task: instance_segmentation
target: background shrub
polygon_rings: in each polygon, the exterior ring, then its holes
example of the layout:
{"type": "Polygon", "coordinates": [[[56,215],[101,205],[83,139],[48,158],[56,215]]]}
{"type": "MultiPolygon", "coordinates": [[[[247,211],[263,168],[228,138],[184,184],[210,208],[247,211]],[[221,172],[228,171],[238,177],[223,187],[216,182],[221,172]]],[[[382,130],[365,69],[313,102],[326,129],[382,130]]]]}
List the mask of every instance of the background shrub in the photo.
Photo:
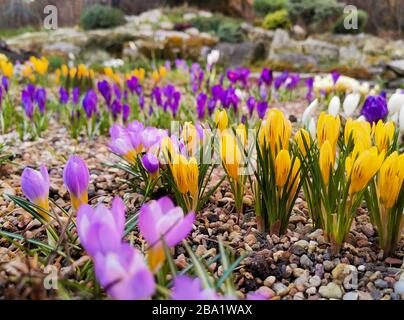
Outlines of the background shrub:
{"type": "Polygon", "coordinates": [[[357,34],[362,33],[368,21],[368,13],[362,10],[358,10],[358,28],[356,29],[346,29],[344,26],[344,20],[346,16],[346,15],[341,16],[334,25],[333,32],[339,34],[357,34]]]}
{"type": "Polygon", "coordinates": [[[289,0],[254,0],[253,7],[257,14],[261,16],[264,16],[268,14],[282,9],[286,9],[289,3],[289,0]]]}
{"type": "Polygon", "coordinates": [[[335,0],[289,0],[288,10],[292,19],[295,20],[299,19],[303,21],[306,25],[315,24],[328,24],[330,20],[334,19],[338,17],[342,14],[344,5],[340,3],[335,0]]]}
{"type": "Polygon", "coordinates": [[[98,29],[102,29],[115,27],[121,25],[125,23],[125,18],[123,13],[118,9],[105,6],[101,5],[94,5],[84,10],[80,18],[80,23],[83,29],[87,30],[98,29]]]}
{"type": "Polygon", "coordinates": [[[284,9],[267,14],[263,22],[263,28],[270,30],[276,29],[279,28],[283,29],[287,29],[291,27],[291,20],[290,22],[288,11],[284,9]]]}
{"type": "Polygon", "coordinates": [[[245,38],[245,34],[240,25],[232,22],[225,22],[219,26],[217,33],[217,35],[221,41],[229,42],[234,43],[242,42],[245,38]]]}

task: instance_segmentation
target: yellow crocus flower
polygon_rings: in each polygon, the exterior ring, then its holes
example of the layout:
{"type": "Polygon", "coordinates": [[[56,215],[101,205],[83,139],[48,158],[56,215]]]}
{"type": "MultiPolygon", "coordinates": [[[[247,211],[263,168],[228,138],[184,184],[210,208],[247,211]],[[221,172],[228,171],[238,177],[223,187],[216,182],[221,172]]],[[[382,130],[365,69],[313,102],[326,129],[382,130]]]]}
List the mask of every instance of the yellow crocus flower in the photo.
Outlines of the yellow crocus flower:
{"type": "Polygon", "coordinates": [[[392,121],[385,123],[384,124],[382,120],[379,120],[377,124],[373,127],[375,138],[375,144],[380,152],[384,151],[387,152],[393,140],[394,134],[395,129],[394,124],[392,121]]]}
{"type": "Polygon", "coordinates": [[[187,181],[189,192],[192,196],[196,196],[198,192],[198,183],[199,171],[197,162],[195,158],[191,157],[188,162],[187,174],[188,182],[187,181]]]}
{"type": "Polygon", "coordinates": [[[176,153],[176,151],[173,142],[170,138],[171,137],[164,137],[161,141],[160,145],[160,149],[162,153],[164,158],[163,160],[166,161],[171,161],[171,159],[173,159],[176,153]]]}
{"type": "Polygon", "coordinates": [[[189,155],[193,155],[196,149],[198,140],[198,134],[196,129],[194,125],[190,122],[185,122],[182,131],[181,135],[185,143],[189,155]]]}
{"type": "Polygon", "coordinates": [[[371,142],[372,132],[370,123],[366,121],[355,121],[350,118],[346,121],[344,132],[344,138],[345,144],[348,144],[349,139],[351,135],[353,140],[355,144],[360,141],[365,147],[366,148],[370,148],[371,146],[371,142]]]}
{"type": "Polygon", "coordinates": [[[239,165],[241,161],[241,153],[239,148],[238,143],[234,135],[230,132],[224,131],[224,132],[221,138],[221,156],[223,164],[229,176],[238,182],[239,174],[239,165]]]}
{"type": "Polygon", "coordinates": [[[77,68],[73,67],[71,69],[70,67],[69,73],[69,77],[72,79],[76,76],[77,72],[77,68]]]}
{"type": "Polygon", "coordinates": [[[310,137],[310,135],[308,131],[302,128],[300,129],[299,129],[294,138],[294,139],[303,155],[306,156],[307,152],[306,147],[309,149],[311,144],[310,137]]]}
{"type": "Polygon", "coordinates": [[[176,154],[173,158],[172,164],[171,167],[172,173],[179,191],[184,194],[188,192],[189,191],[188,180],[188,162],[184,155],[178,154],[176,154]]]}
{"type": "Polygon", "coordinates": [[[403,183],[403,177],[400,178],[400,159],[403,163],[404,157],[399,157],[397,152],[393,152],[391,155],[386,158],[380,169],[378,184],[378,189],[381,203],[388,209],[392,208],[396,202],[403,183]]]}
{"type": "Polygon", "coordinates": [[[362,191],[366,187],[370,180],[377,172],[380,168],[383,162],[386,153],[383,152],[379,154],[376,147],[372,147],[372,148],[359,152],[356,158],[347,157],[346,161],[346,165],[347,173],[350,176],[351,180],[349,191],[351,195],[358,192],[362,191]]]}
{"type": "Polygon", "coordinates": [[[317,138],[319,147],[321,148],[324,142],[328,140],[332,147],[333,154],[337,153],[336,152],[336,148],[339,135],[340,131],[340,120],[339,116],[335,117],[322,111],[318,120],[317,127],[317,138]]]}
{"type": "Polygon", "coordinates": [[[291,170],[291,159],[288,151],[286,150],[281,150],[278,154],[275,160],[275,183],[277,187],[281,188],[286,184],[290,170],[291,170]]]}
{"type": "Polygon", "coordinates": [[[69,73],[69,69],[67,65],[65,64],[63,64],[61,68],[61,74],[65,77],[67,77],[68,73],[69,73]]]}
{"type": "Polygon", "coordinates": [[[160,78],[164,78],[167,74],[167,68],[166,70],[165,66],[160,66],[159,70],[159,74],[160,78]]]}
{"type": "Polygon", "coordinates": [[[104,70],[104,74],[108,77],[112,77],[114,73],[113,69],[110,67],[105,67],[104,70]]]}
{"type": "Polygon", "coordinates": [[[156,70],[155,69],[152,73],[152,77],[155,83],[156,81],[156,83],[159,82],[160,78],[159,72],[156,70]]]}
{"type": "Polygon", "coordinates": [[[243,145],[241,146],[245,146],[247,141],[247,133],[245,125],[242,123],[241,123],[237,126],[236,130],[236,134],[239,140],[239,144],[240,143],[243,145]]]}
{"type": "Polygon", "coordinates": [[[335,156],[335,154],[329,141],[325,140],[320,149],[320,152],[319,163],[322,176],[325,186],[328,186],[329,182],[330,175],[330,171],[332,171],[334,166],[335,156]]]}
{"type": "Polygon", "coordinates": [[[10,62],[5,61],[1,61],[0,64],[0,68],[2,72],[2,74],[8,78],[11,78],[13,76],[14,68],[12,63],[10,62]]]}
{"type": "Polygon", "coordinates": [[[215,115],[215,123],[220,131],[224,131],[228,126],[228,119],[227,112],[224,110],[216,110],[215,115]]]}

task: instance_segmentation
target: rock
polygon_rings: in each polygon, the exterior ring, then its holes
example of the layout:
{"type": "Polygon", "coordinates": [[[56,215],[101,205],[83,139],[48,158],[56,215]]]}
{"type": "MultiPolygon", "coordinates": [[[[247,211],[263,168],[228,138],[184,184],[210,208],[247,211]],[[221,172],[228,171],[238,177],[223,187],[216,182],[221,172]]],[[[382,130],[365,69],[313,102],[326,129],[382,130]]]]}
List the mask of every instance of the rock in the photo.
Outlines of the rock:
{"type": "Polygon", "coordinates": [[[402,60],[398,60],[392,61],[387,63],[387,67],[391,69],[398,74],[402,76],[404,76],[404,59],[400,59],[402,60]]]}
{"type": "Polygon", "coordinates": [[[278,282],[273,285],[273,290],[275,290],[276,294],[277,295],[281,296],[285,296],[288,292],[289,291],[288,287],[283,284],[283,283],[278,282]]]}
{"type": "Polygon", "coordinates": [[[272,287],[272,286],[276,281],[276,277],[272,276],[267,277],[264,281],[264,286],[268,287],[272,287]]]}
{"type": "Polygon", "coordinates": [[[256,292],[256,293],[260,294],[266,298],[266,299],[270,299],[275,296],[275,292],[269,288],[265,286],[261,286],[256,292]]]}
{"type": "Polygon", "coordinates": [[[305,248],[301,246],[294,244],[294,246],[293,244],[289,250],[291,253],[297,256],[300,256],[306,252],[305,248]]]}
{"type": "Polygon", "coordinates": [[[327,272],[331,271],[331,269],[332,271],[334,267],[334,263],[331,261],[326,260],[326,261],[323,262],[324,270],[327,272]]]}
{"type": "Polygon", "coordinates": [[[318,40],[309,38],[302,43],[303,53],[311,56],[315,58],[316,60],[321,62],[338,61],[339,55],[339,47],[330,43],[323,41],[318,40]]]}
{"type": "Polygon", "coordinates": [[[309,245],[309,243],[305,240],[300,240],[294,243],[295,246],[299,246],[305,249],[307,249],[309,245]]]}
{"type": "Polygon", "coordinates": [[[388,288],[388,284],[385,280],[379,279],[377,279],[374,283],[377,288],[382,289],[388,288]]]}
{"type": "Polygon", "coordinates": [[[311,268],[313,265],[313,263],[307,255],[303,255],[300,259],[300,263],[302,267],[307,268],[311,268]]]}
{"type": "Polygon", "coordinates": [[[343,295],[343,291],[342,291],[341,287],[333,282],[332,282],[325,286],[321,286],[319,290],[320,295],[325,298],[330,299],[341,299],[343,295]]]}
{"type": "Polygon", "coordinates": [[[403,262],[401,259],[394,258],[390,257],[389,257],[385,259],[385,263],[390,265],[391,266],[401,266],[403,262]]]}
{"type": "Polygon", "coordinates": [[[373,282],[381,276],[381,272],[379,271],[377,271],[373,273],[369,278],[369,280],[373,282]]]}
{"type": "Polygon", "coordinates": [[[305,300],[304,293],[302,292],[298,292],[293,296],[293,300],[305,300]]]}
{"type": "Polygon", "coordinates": [[[378,290],[372,290],[371,293],[370,293],[374,301],[375,300],[380,300],[382,297],[382,295],[380,291],[378,290]]]}
{"type": "Polygon", "coordinates": [[[293,276],[297,278],[301,276],[301,275],[305,273],[305,270],[300,268],[296,268],[294,269],[293,270],[293,276]]]}
{"type": "Polygon", "coordinates": [[[372,224],[368,223],[363,225],[362,224],[361,228],[360,228],[363,233],[369,238],[373,236],[375,232],[373,227],[372,224]]]}
{"type": "Polygon", "coordinates": [[[345,295],[344,293],[343,300],[357,300],[359,299],[359,295],[358,292],[352,291],[351,292],[347,292],[345,295]]]}
{"type": "Polygon", "coordinates": [[[401,281],[396,282],[394,286],[394,291],[395,293],[400,295],[404,295],[404,282],[403,280],[399,280],[401,281]]]}
{"type": "Polygon", "coordinates": [[[366,270],[366,266],[365,265],[361,265],[357,267],[358,271],[364,272],[366,270]]]}
{"type": "Polygon", "coordinates": [[[373,300],[373,299],[370,293],[361,291],[358,291],[359,300],[373,300]]]}
{"type": "MultiPolygon", "coordinates": [[[[298,222],[304,223],[306,222],[306,218],[303,216],[298,215],[294,215],[290,217],[289,222],[293,224],[295,224],[300,223],[298,222]]],[[[303,241],[305,241],[304,239],[303,241]]]]}
{"type": "Polygon", "coordinates": [[[311,295],[313,295],[317,293],[317,291],[316,287],[310,287],[306,289],[306,294],[311,295]]]}
{"type": "Polygon", "coordinates": [[[47,56],[53,55],[54,56],[61,56],[65,58],[66,59],[72,54],[75,56],[79,54],[80,52],[80,47],[77,46],[72,43],[66,42],[57,42],[44,46],[41,53],[47,56]]]}
{"type": "Polygon", "coordinates": [[[321,284],[321,278],[317,276],[314,276],[310,278],[309,281],[310,286],[319,287],[321,284]]]}
{"type": "Polygon", "coordinates": [[[195,252],[197,256],[202,257],[207,251],[206,247],[203,245],[199,245],[196,250],[196,252],[195,252]]]}
{"type": "Polygon", "coordinates": [[[334,280],[344,280],[344,279],[349,273],[350,272],[349,265],[341,263],[342,264],[338,264],[332,271],[332,273],[331,273],[334,280]]]}
{"type": "Polygon", "coordinates": [[[307,34],[307,33],[305,29],[299,25],[294,25],[292,28],[292,33],[293,37],[299,40],[304,40],[307,34]]]}
{"type": "Polygon", "coordinates": [[[245,238],[245,242],[250,246],[255,245],[253,244],[257,243],[257,240],[254,234],[248,234],[245,238]]]}
{"type": "Polygon", "coordinates": [[[261,59],[265,59],[265,49],[262,44],[249,41],[239,43],[231,43],[223,42],[218,44],[215,48],[220,51],[221,57],[226,57],[226,59],[219,60],[227,67],[233,67],[248,64],[261,59]]]}

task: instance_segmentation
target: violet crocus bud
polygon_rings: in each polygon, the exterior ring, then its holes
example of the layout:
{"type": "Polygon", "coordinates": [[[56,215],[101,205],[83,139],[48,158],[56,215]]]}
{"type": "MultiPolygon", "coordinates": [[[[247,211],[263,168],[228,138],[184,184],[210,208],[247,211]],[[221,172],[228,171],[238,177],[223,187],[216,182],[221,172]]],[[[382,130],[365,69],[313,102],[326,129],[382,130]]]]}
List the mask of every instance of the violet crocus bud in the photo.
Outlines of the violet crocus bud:
{"type": "MultiPolygon", "coordinates": [[[[42,164],[39,171],[29,168],[25,168],[22,174],[21,179],[21,189],[24,194],[30,201],[46,211],[49,211],[49,191],[50,183],[47,168],[42,164]]],[[[51,217],[46,213],[38,209],[38,213],[48,221],[51,217]]]]}
{"type": "Polygon", "coordinates": [[[147,170],[151,177],[153,177],[153,178],[157,176],[159,169],[159,163],[158,159],[153,153],[149,152],[147,153],[145,153],[142,157],[142,163],[145,169],[147,170]]]}
{"type": "Polygon", "coordinates": [[[6,93],[9,91],[9,81],[8,77],[4,76],[2,78],[2,85],[6,93]]]}
{"type": "Polygon", "coordinates": [[[63,176],[64,182],[70,194],[72,205],[75,210],[79,209],[81,205],[88,203],[88,195],[89,175],[89,171],[86,164],[80,157],[76,156],[71,156],[68,161],[64,169],[63,176]]]}
{"type": "Polygon", "coordinates": [[[47,95],[46,92],[46,90],[44,88],[40,88],[36,90],[35,96],[35,100],[38,106],[40,113],[42,113],[43,114],[45,112],[47,95]]]}
{"type": "Polygon", "coordinates": [[[60,86],[59,93],[59,102],[64,105],[66,105],[68,103],[69,99],[69,93],[65,88],[61,87],[60,86]]]}
{"type": "Polygon", "coordinates": [[[111,110],[114,120],[116,120],[118,116],[122,111],[122,105],[120,101],[116,99],[114,99],[111,106],[111,110]]]}
{"type": "Polygon", "coordinates": [[[380,96],[368,96],[364,103],[363,107],[361,111],[361,115],[365,117],[368,122],[375,123],[379,121],[380,120],[382,120],[387,116],[388,112],[387,103],[386,99],[380,96]]]}
{"type": "Polygon", "coordinates": [[[21,100],[26,116],[30,119],[32,119],[34,110],[34,106],[32,101],[31,98],[30,94],[27,90],[23,90],[21,94],[21,100]]]}
{"type": "Polygon", "coordinates": [[[250,96],[247,100],[247,102],[246,102],[250,117],[252,115],[255,108],[257,104],[257,103],[256,99],[252,96],[250,96]]]}
{"type": "Polygon", "coordinates": [[[87,116],[87,118],[91,118],[93,114],[95,114],[97,111],[97,106],[98,100],[96,92],[94,90],[90,89],[85,96],[82,103],[84,109],[87,116]]]}
{"type": "Polygon", "coordinates": [[[202,119],[204,117],[205,113],[205,109],[207,101],[208,96],[204,93],[202,92],[198,95],[197,100],[197,109],[198,119],[202,119]]]}
{"type": "Polygon", "coordinates": [[[266,113],[266,111],[268,107],[268,103],[265,101],[261,101],[257,103],[257,108],[258,116],[262,119],[263,119],[266,113]]]}
{"type": "Polygon", "coordinates": [[[105,80],[101,81],[99,81],[97,85],[99,91],[103,97],[108,107],[109,106],[110,106],[112,98],[112,90],[110,84],[105,80]]]}
{"type": "Polygon", "coordinates": [[[130,115],[130,106],[128,104],[124,104],[122,107],[122,113],[123,121],[125,124],[128,120],[130,115]]]}
{"type": "Polygon", "coordinates": [[[72,91],[72,101],[74,105],[77,105],[79,101],[80,95],[80,89],[79,87],[75,87],[72,91]]]}

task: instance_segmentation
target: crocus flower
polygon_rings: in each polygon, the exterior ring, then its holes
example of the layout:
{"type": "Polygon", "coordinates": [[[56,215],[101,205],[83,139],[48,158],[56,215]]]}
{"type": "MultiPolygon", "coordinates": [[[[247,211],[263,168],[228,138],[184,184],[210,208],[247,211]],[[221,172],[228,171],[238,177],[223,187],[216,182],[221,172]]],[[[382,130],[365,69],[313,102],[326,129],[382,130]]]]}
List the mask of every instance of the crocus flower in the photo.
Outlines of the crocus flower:
{"type": "Polygon", "coordinates": [[[80,157],[76,156],[71,156],[68,161],[64,169],[63,176],[64,182],[68,189],[70,194],[72,205],[75,210],[79,209],[81,205],[88,203],[88,193],[89,175],[89,171],[86,164],[80,157]]]}
{"type": "Polygon", "coordinates": [[[227,77],[232,84],[235,84],[239,79],[239,73],[235,70],[233,70],[229,69],[226,74],[227,76],[227,77]]]}
{"type": "Polygon", "coordinates": [[[361,97],[359,93],[351,93],[346,96],[344,101],[343,104],[344,115],[347,117],[348,117],[352,116],[358,106],[361,97]]]}
{"type": "Polygon", "coordinates": [[[122,111],[122,105],[120,101],[116,99],[115,98],[111,105],[111,110],[114,120],[116,120],[118,116],[122,111]]]}
{"type": "Polygon", "coordinates": [[[333,71],[331,74],[331,75],[334,85],[336,84],[341,75],[337,71],[333,71]]]}
{"type": "MultiPolygon", "coordinates": [[[[42,164],[39,171],[29,168],[25,168],[22,174],[21,179],[21,185],[22,191],[27,198],[33,203],[40,207],[46,211],[49,211],[49,191],[50,183],[47,168],[42,164]]],[[[38,213],[43,216],[47,220],[51,219],[49,215],[39,210],[38,209],[38,213]]]]}
{"type": "Polygon", "coordinates": [[[109,106],[110,106],[112,98],[112,90],[110,84],[105,80],[101,81],[99,81],[97,85],[99,91],[103,97],[108,107],[109,106]]]}
{"type": "Polygon", "coordinates": [[[192,278],[185,275],[175,276],[173,287],[171,291],[171,298],[174,300],[219,300],[221,297],[212,289],[208,288],[204,289],[199,278],[192,278]]]}
{"type": "Polygon", "coordinates": [[[80,95],[80,91],[79,87],[75,87],[72,91],[72,101],[74,105],[77,105],[79,101],[80,95]]]}
{"type": "Polygon", "coordinates": [[[128,104],[124,104],[122,107],[122,113],[123,121],[125,124],[128,120],[130,115],[130,106],[128,104]]]}
{"type": "Polygon", "coordinates": [[[380,96],[368,96],[365,101],[363,107],[361,111],[361,115],[365,117],[368,122],[374,123],[385,118],[387,116],[388,112],[387,104],[386,99],[380,96]]]}
{"type": "Polygon", "coordinates": [[[246,105],[247,103],[247,107],[249,111],[249,115],[251,116],[257,104],[257,103],[256,99],[252,96],[250,96],[247,100],[246,105]]]}
{"type": "Polygon", "coordinates": [[[27,85],[26,89],[29,94],[32,101],[36,100],[35,99],[36,92],[36,88],[34,84],[31,83],[27,85]]]}
{"type": "Polygon", "coordinates": [[[297,86],[300,80],[300,76],[297,74],[293,74],[286,79],[285,83],[286,89],[290,90],[294,90],[297,86]]]}
{"type": "Polygon", "coordinates": [[[311,78],[306,79],[305,83],[307,87],[307,91],[306,98],[310,103],[314,98],[313,90],[314,86],[314,77],[309,77],[311,78]]]}
{"type": "Polygon", "coordinates": [[[91,118],[93,114],[95,114],[97,111],[97,104],[98,100],[96,92],[94,90],[90,89],[86,94],[83,100],[82,104],[84,109],[87,116],[87,118],[91,118]]]}
{"type": "Polygon", "coordinates": [[[207,101],[207,95],[204,93],[202,92],[198,94],[197,101],[197,109],[198,119],[202,119],[204,117],[205,113],[205,109],[207,101]]]}
{"type": "Polygon", "coordinates": [[[274,86],[277,91],[287,79],[289,76],[289,72],[287,71],[283,71],[279,76],[275,78],[274,82],[274,86]]]}
{"type": "Polygon", "coordinates": [[[388,101],[388,109],[390,114],[394,114],[400,112],[400,110],[404,105],[404,94],[399,92],[395,92],[397,93],[392,94],[389,100],[388,101]]]}
{"type": "Polygon", "coordinates": [[[303,113],[302,118],[302,122],[305,127],[309,127],[310,120],[312,119],[318,107],[319,103],[318,104],[318,99],[314,99],[316,100],[313,100],[303,113]]]}
{"type": "Polygon", "coordinates": [[[47,96],[46,91],[44,88],[40,88],[36,90],[35,96],[35,100],[38,106],[39,111],[43,114],[45,112],[46,102],[47,96]]]}
{"type": "Polygon", "coordinates": [[[60,86],[59,93],[59,102],[64,105],[68,103],[69,99],[69,93],[65,88],[61,87],[60,86]]]}
{"type": "Polygon", "coordinates": [[[266,111],[268,107],[268,103],[265,101],[261,101],[257,103],[257,108],[258,116],[262,119],[263,119],[266,113],[266,111]]]}
{"type": "Polygon", "coordinates": [[[339,114],[341,104],[340,99],[338,96],[334,96],[331,100],[329,104],[328,113],[335,117],[339,114]]]}
{"type": "Polygon", "coordinates": [[[23,90],[22,93],[21,101],[24,108],[25,113],[28,118],[32,119],[34,110],[34,106],[32,100],[28,91],[27,90],[23,90]]]}
{"type": "Polygon", "coordinates": [[[126,81],[127,86],[129,90],[133,93],[137,92],[138,88],[138,78],[134,76],[131,77],[131,78],[126,81]]]}
{"type": "Polygon", "coordinates": [[[118,100],[121,100],[122,98],[122,93],[121,89],[118,84],[115,83],[113,86],[113,90],[115,95],[118,100]]]}
{"type": "Polygon", "coordinates": [[[142,163],[143,165],[150,175],[150,176],[155,177],[159,169],[159,163],[158,159],[153,153],[149,152],[147,153],[145,153],[142,157],[142,163]]]}
{"type": "Polygon", "coordinates": [[[273,79],[273,74],[272,70],[267,68],[263,68],[263,69],[260,75],[259,81],[259,85],[264,84],[267,86],[271,86],[273,79]]]}
{"type": "Polygon", "coordinates": [[[123,202],[119,197],[115,197],[113,201],[111,210],[107,209],[103,204],[98,205],[95,210],[87,204],[81,205],[77,215],[77,230],[81,244],[88,253],[93,257],[97,256],[97,254],[105,254],[111,251],[116,251],[121,248],[122,240],[124,234],[125,220],[125,206],[123,202]]]}
{"type": "Polygon", "coordinates": [[[149,262],[152,270],[157,270],[165,258],[161,240],[161,236],[168,247],[173,247],[187,237],[192,230],[192,227],[195,220],[195,214],[191,212],[184,216],[183,210],[179,207],[175,207],[172,201],[168,197],[164,197],[156,201],[154,200],[146,204],[141,207],[138,222],[140,232],[149,245],[149,262]]]}
{"type": "Polygon", "coordinates": [[[106,289],[108,295],[115,299],[124,300],[131,300],[148,299],[155,293],[155,283],[153,275],[148,268],[142,254],[136,249],[126,243],[122,243],[119,249],[113,251],[109,251],[105,254],[97,254],[94,261],[96,276],[102,287],[106,289]]]}
{"type": "Polygon", "coordinates": [[[209,68],[210,68],[218,62],[220,57],[220,51],[218,50],[212,50],[207,56],[207,64],[209,68]]]}
{"type": "Polygon", "coordinates": [[[6,93],[7,92],[9,91],[9,81],[8,77],[4,76],[2,78],[2,85],[6,93]]]}

